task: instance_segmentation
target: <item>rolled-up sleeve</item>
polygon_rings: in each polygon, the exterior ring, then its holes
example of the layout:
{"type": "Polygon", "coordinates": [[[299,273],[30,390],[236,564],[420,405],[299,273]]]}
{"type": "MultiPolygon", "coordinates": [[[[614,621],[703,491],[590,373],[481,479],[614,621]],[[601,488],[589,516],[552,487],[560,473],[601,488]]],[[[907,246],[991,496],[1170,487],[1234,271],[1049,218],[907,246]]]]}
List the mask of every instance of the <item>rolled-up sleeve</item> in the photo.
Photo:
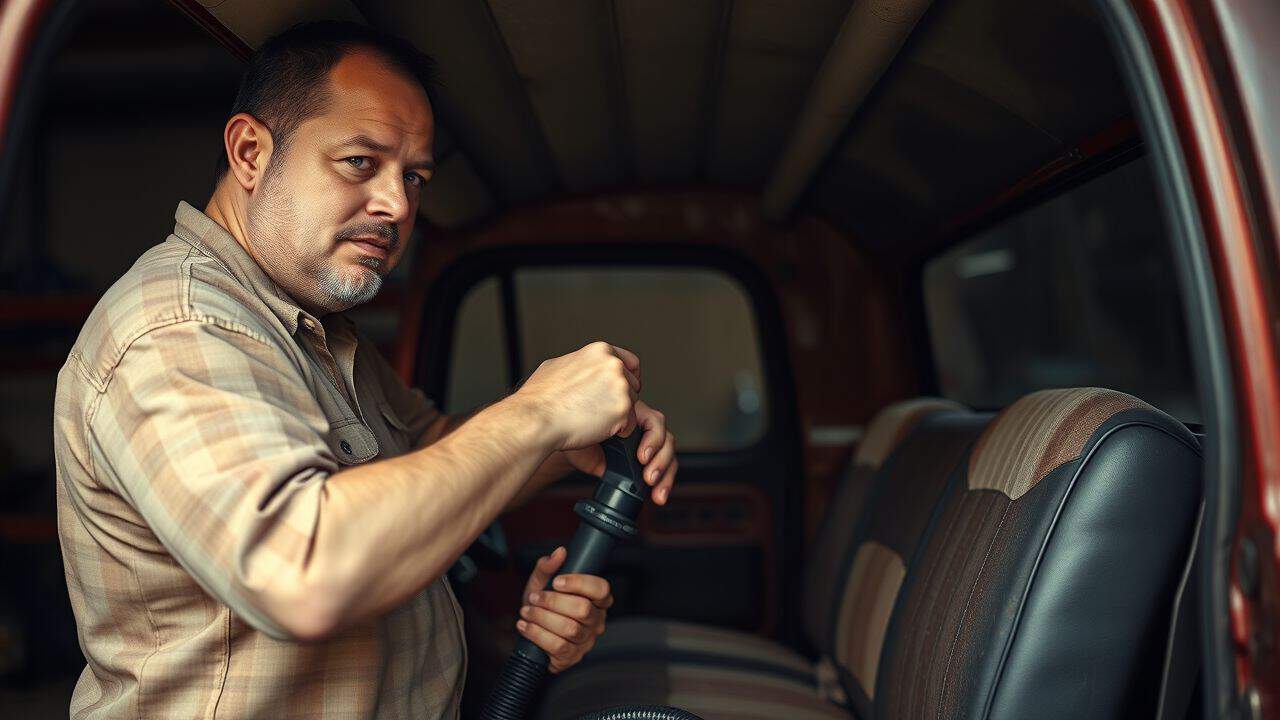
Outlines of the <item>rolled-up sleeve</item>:
{"type": "Polygon", "coordinates": [[[290,356],[244,327],[205,321],[183,321],[147,332],[129,345],[88,419],[92,456],[99,479],[134,506],[169,552],[212,595],[255,628],[275,637],[288,637],[266,601],[276,583],[289,582],[304,570],[318,530],[325,482],[339,467],[325,440],[329,424],[290,356]]]}

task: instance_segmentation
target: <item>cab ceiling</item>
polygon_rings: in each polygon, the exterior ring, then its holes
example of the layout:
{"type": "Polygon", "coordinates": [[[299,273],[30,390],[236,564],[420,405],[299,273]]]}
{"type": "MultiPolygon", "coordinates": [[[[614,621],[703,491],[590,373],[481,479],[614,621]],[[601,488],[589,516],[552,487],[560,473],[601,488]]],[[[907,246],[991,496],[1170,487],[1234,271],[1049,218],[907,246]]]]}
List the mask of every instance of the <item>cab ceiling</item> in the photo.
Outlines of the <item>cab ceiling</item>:
{"type": "MultiPolygon", "coordinates": [[[[438,173],[422,213],[445,228],[472,225],[512,207],[578,195],[634,188],[724,186],[758,190],[765,186],[805,103],[806,94],[850,6],[849,0],[366,0],[300,0],[263,14],[251,0],[226,0],[207,9],[250,45],[298,20],[353,16],[406,37],[437,59],[440,66],[438,173]]],[[[802,200],[800,211],[823,215],[873,249],[899,252],[1090,137],[1130,116],[1121,81],[1089,0],[936,0],[839,139],[802,200]]]]}

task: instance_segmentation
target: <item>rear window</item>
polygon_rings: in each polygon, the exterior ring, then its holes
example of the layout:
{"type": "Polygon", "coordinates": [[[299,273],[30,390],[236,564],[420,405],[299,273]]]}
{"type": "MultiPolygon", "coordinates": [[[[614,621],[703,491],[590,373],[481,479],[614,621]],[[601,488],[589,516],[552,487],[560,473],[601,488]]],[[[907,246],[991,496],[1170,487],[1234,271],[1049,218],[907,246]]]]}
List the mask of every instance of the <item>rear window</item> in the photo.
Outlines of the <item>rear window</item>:
{"type": "Polygon", "coordinates": [[[510,291],[516,332],[509,337],[502,279],[491,275],[470,288],[459,306],[451,355],[446,402],[449,411],[464,411],[502,396],[515,378],[528,376],[542,360],[571,352],[594,340],[604,340],[636,352],[642,358],[642,399],[663,411],[670,419],[683,451],[727,451],[750,446],[763,436],[767,425],[766,392],[758,331],[752,305],[743,287],[732,277],[715,269],[688,267],[524,267],[511,272],[510,291]],[[512,373],[508,337],[518,344],[519,371],[512,373]]]}
{"type": "Polygon", "coordinates": [[[1171,246],[1165,235],[1147,159],[1139,159],[1114,169],[996,225],[930,261],[924,271],[924,299],[938,382],[943,394],[977,408],[1003,407],[1027,392],[1051,387],[1104,386],[1132,394],[1187,422],[1200,421],[1171,246]]]}

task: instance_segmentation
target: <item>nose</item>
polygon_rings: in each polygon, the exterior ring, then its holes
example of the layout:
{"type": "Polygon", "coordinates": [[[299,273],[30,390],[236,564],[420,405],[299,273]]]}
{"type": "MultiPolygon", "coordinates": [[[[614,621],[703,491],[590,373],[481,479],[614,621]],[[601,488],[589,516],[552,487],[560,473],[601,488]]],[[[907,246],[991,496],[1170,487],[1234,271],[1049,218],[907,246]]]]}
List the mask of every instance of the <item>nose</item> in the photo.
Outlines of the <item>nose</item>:
{"type": "Polygon", "coordinates": [[[402,173],[394,172],[389,168],[368,184],[372,191],[366,209],[371,216],[390,223],[398,224],[407,219],[411,211],[410,202],[405,189],[402,173]]]}

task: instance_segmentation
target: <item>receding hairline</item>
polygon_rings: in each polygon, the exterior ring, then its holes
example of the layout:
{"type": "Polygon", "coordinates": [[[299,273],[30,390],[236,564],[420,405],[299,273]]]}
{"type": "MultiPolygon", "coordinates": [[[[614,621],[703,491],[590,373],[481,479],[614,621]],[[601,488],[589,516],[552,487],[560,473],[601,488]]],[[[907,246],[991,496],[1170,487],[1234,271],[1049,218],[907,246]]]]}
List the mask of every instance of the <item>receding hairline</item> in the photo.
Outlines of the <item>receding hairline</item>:
{"type": "Polygon", "coordinates": [[[354,57],[363,56],[371,60],[382,72],[398,78],[414,89],[420,95],[433,119],[435,109],[429,92],[415,74],[378,47],[361,43],[354,43],[344,48],[340,57],[328,70],[323,78],[316,86],[316,102],[311,112],[299,116],[292,130],[294,130],[304,122],[324,114],[331,106],[335,90],[336,75],[347,61],[354,57]]]}

